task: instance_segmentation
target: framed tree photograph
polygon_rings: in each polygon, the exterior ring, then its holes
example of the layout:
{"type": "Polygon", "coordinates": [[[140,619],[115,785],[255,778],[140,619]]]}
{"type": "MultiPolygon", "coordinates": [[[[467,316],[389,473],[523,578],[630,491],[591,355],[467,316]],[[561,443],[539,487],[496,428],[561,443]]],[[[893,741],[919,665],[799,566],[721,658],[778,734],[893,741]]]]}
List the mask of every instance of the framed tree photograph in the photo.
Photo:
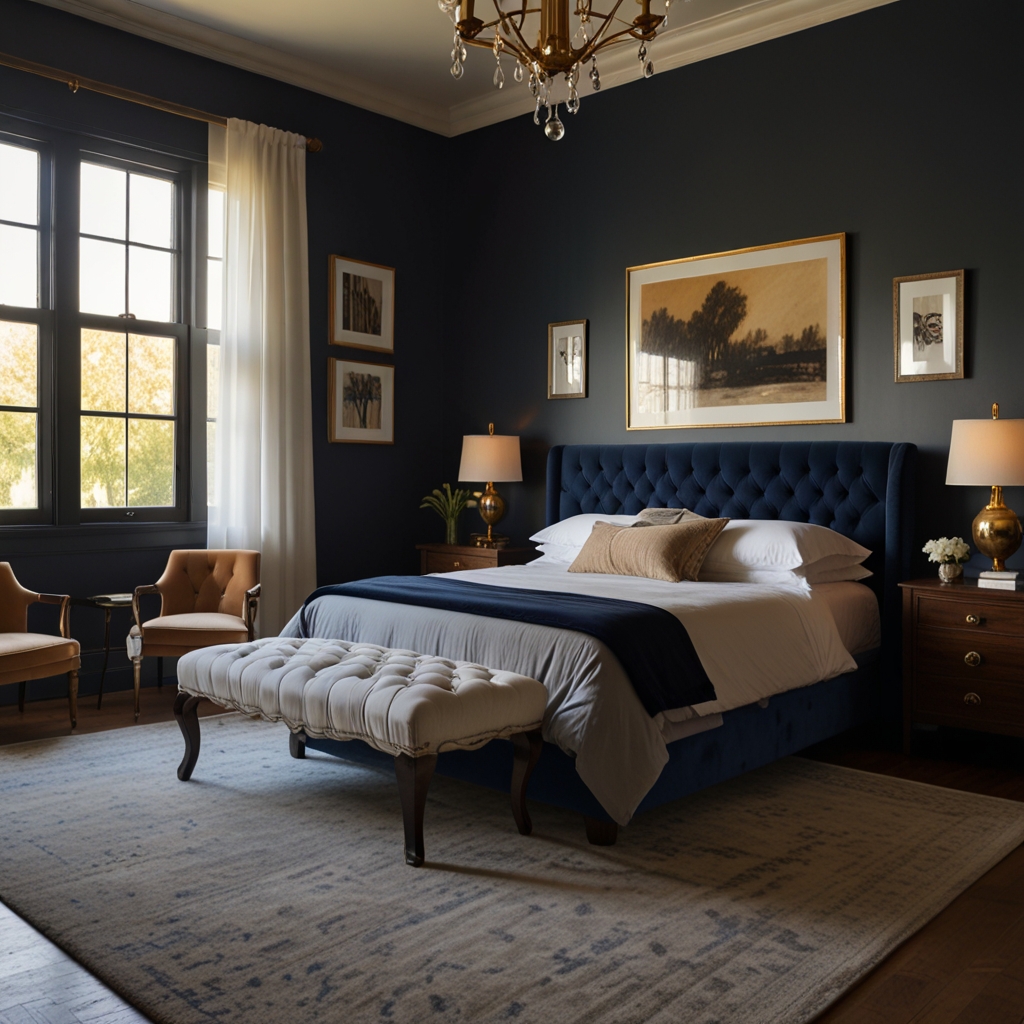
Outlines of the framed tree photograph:
{"type": "Polygon", "coordinates": [[[394,268],[331,255],[329,261],[330,303],[330,343],[349,347],[393,353],[394,291],[394,268]]]}
{"type": "Polygon", "coordinates": [[[394,367],[328,357],[329,442],[394,444],[394,367]]]}
{"type": "Polygon", "coordinates": [[[845,422],[845,234],[836,234],[627,268],[627,430],[845,422]]]}
{"type": "Polygon", "coordinates": [[[893,288],[895,382],[964,379],[963,341],[964,329],[963,301],[964,287],[964,270],[895,278],[893,288]]]}
{"type": "Polygon", "coordinates": [[[548,324],[548,399],[581,398],[587,397],[587,355],[588,321],[586,319],[548,324]]]}

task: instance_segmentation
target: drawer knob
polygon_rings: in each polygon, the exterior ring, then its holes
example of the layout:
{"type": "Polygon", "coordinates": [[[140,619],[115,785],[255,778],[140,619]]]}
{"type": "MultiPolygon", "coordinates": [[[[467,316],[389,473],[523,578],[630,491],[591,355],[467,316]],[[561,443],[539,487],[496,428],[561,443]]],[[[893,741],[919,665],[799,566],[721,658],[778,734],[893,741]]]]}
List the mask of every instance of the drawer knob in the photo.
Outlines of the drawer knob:
{"type": "Polygon", "coordinates": [[[456,560],[454,561],[453,562],[453,567],[456,568],[460,568],[461,564],[460,561],[456,560]]]}
{"type": "Polygon", "coordinates": [[[964,663],[970,667],[976,667],[980,665],[982,661],[981,655],[975,651],[970,651],[964,656],[964,663]]]}
{"type": "Polygon", "coordinates": [[[968,692],[963,699],[965,704],[970,705],[981,705],[981,699],[979,695],[973,692],[968,692]]]}
{"type": "Polygon", "coordinates": [[[976,626],[980,624],[980,617],[972,613],[966,616],[966,623],[972,626],[976,626]]]}

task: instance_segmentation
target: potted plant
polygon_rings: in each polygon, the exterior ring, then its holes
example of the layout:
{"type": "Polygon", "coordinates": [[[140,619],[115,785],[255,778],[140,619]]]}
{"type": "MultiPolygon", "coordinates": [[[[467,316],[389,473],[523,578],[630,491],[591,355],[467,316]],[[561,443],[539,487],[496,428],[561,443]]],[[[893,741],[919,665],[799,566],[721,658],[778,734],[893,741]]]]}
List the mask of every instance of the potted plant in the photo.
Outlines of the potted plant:
{"type": "Polygon", "coordinates": [[[444,483],[441,489],[435,488],[430,495],[423,497],[420,508],[431,508],[444,520],[446,529],[445,544],[454,545],[458,544],[458,523],[459,517],[464,509],[477,507],[477,502],[469,490],[457,488],[453,491],[448,483],[444,483]]]}

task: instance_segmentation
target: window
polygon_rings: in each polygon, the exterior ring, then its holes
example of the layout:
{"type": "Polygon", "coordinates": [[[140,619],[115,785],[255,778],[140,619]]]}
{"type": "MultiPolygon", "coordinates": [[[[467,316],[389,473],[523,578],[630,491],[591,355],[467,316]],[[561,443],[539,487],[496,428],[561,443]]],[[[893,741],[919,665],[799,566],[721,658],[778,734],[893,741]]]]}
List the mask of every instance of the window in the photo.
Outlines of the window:
{"type": "Polygon", "coordinates": [[[215,449],[217,421],[220,356],[220,334],[222,327],[222,302],[224,239],[224,190],[212,187],[208,190],[207,299],[207,360],[206,364],[207,396],[206,446],[207,458],[207,503],[210,507],[216,504],[215,485],[215,449]]]}
{"type": "Polygon", "coordinates": [[[205,333],[193,327],[205,313],[206,279],[193,281],[192,268],[206,264],[205,168],[194,161],[32,126],[32,138],[14,133],[22,123],[0,117],[0,523],[71,523],[105,521],[182,520],[205,517],[205,465],[194,475],[189,455],[202,435],[206,360],[205,333]],[[189,411],[199,410],[198,436],[193,437],[189,411]],[[190,231],[194,215],[203,217],[202,230],[190,231]]]}

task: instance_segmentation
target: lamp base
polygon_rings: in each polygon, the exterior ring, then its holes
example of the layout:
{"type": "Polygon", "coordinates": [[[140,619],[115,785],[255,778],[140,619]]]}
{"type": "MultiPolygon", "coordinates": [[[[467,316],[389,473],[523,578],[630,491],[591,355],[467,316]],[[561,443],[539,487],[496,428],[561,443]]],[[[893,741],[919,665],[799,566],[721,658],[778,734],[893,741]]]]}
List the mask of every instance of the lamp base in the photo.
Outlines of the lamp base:
{"type": "Polygon", "coordinates": [[[993,571],[1005,571],[1005,559],[1013,555],[1020,547],[1022,539],[1022,527],[1017,515],[1005,505],[1002,499],[1002,487],[993,486],[990,503],[979,512],[972,524],[972,536],[976,546],[980,552],[993,560],[993,571]]]}
{"type": "Polygon", "coordinates": [[[470,536],[470,545],[483,548],[503,548],[507,546],[509,542],[509,537],[504,535],[497,534],[493,534],[489,537],[484,533],[472,533],[470,536]]]}

